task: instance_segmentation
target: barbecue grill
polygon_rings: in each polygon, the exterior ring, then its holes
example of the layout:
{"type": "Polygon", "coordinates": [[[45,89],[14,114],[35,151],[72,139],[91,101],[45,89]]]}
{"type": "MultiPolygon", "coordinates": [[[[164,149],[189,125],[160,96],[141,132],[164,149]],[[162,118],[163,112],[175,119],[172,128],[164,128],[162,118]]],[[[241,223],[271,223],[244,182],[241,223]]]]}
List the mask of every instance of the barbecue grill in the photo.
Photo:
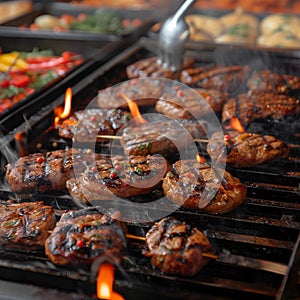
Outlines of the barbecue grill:
{"type": "MultiPolygon", "coordinates": [[[[246,184],[248,190],[246,203],[230,213],[222,215],[213,215],[198,211],[191,211],[180,208],[171,215],[204,231],[212,243],[218,255],[217,261],[208,261],[196,276],[189,278],[165,275],[152,267],[149,259],[145,257],[142,252],[145,246],[142,241],[128,240],[128,253],[121,266],[116,270],[115,289],[127,299],[205,299],[280,299],[292,299],[300,296],[298,273],[299,267],[300,192],[299,194],[300,125],[298,119],[289,119],[281,121],[256,122],[251,125],[250,129],[259,133],[272,134],[290,144],[291,150],[289,157],[280,161],[267,163],[256,167],[241,169],[228,169],[232,174],[246,184]]],[[[43,252],[2,251],[0,257],[0,280],[39,286],[38,291],[49,297],[54,289],[58,290],[62,299],[78,299],[95,297],[96,275],[92,270],[73,267],[56,267],[45,256],[43,252]]],[[[26,122],[16,125],[2,140],[2,164],[6,164],[9,150],[25,153],[54,150],[71,144],[59,138],[53,128],[54,108],[63,104],[64,94],[54,98],[50,99],[42,111],[38,112],[30,106],[11,115],[5,122],[9,123],[13,118],[20,117],[25,113],[27,117],[26,122]],[[25,138],[20,141],[15,140],[16,132],[25,138]]],[[[147,39],[142,40],[117,55],[106,63],[83,75],[82,80],[73,85],[73,111],[84,108],[93,99],[97,96],[99,90],[128,79],[125,72],[125,67],[139,59],[154,55],[148,49],[153,49],[155,41],[147,39]]],[[[295,57],[287,52],[273,52],[224,46],[217,49],[187,49],[187,55],[195,58],[200,65],[215,62],[229,65],[237,63],[242,64],[253,62],[276,71],[280,69],[293,74],[297,73],[300,66],[295,57]]],[[[31,201],[41,200],[54,206],[59,216],[65,209],[77,209],[81,206],[67,194],[62,192],[56,194],[32,195],[31,201]]],[[[148,222],[136,224],[128,222],[129,233],[144,236],[150,226],[148,222]]],[[[3,182],[0,192],[1,199],[17,198],[3,182]]],[[[131,209],[137,208],[136,203],[132,201],[131,209]]],[[[105,151],[105,147],[101,146],[98,151],[105,151]]],[[[104,202],[102,209],[110,204],[104,202]]],[[[160,210],[169,209],[161,206],[160,210]]]]}

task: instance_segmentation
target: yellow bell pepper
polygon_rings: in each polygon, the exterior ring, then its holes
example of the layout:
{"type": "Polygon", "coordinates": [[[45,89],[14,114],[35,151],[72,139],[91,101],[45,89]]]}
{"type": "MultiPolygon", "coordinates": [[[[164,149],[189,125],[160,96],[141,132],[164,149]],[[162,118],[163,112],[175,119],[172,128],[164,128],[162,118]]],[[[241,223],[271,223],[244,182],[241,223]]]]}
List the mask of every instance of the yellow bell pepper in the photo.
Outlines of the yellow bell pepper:
{"type": "Polygon", "coordinates": [[[18,58],[19,54],[18,52],[12,52],[10,53],[1,54],[0,57],[0,70],[1,72],[5,72],[10,68],[12,68],[12,70],[24,70],[26,69],[28,65],[24,59],[19,57],[18,58]]]}

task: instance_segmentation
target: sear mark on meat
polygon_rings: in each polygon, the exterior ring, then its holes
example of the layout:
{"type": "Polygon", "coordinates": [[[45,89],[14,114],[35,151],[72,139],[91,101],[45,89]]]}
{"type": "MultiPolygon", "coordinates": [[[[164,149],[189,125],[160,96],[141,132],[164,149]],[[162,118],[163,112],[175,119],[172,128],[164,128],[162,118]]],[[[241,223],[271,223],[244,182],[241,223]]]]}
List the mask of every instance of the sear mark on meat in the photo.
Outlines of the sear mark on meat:
{"type": "Polygon", "coordinates": [[[47,240],[45,244],[45,252],[48,257],[54,264],[61,265],[91,265],[96,259],[101,258],[110,263],[119,264],[123,258],[126,248],[126,242],[123,229],[120,223],[112,218],[109,214],[104,215],[95,208],[89,208],[76,211],[69,211],[64,213],[47,240]]]}
{"type": "Polygon", "coordinates": [[[121,142],[125,153],[128,155],[137,155],[160,154],[164,156],[175,156],[179,151],[187,148],[194,143],[193,138],[200,138],[206,136],[207,124],[206,122],[193,122],[186,120],[177,121],[173,120],[168,121],[155,121],[140,125],[139,127],[128,127],[124,128],[121,142]]]}
{"type": "Polygon", "coordinates": [[[34,193],[54,191],[64,191],[66,181],[71,178],[77,173],[84,171],[88,165],[90,165],[99,155],[95,154],[89,150],[80,150],[73,148],[72,149],[51,151],[46,153],[34,153],[20,158],[14,163],[6,165],[6,173],[5,178],[12,191],[18,193],[34,193]]]}
{"type": "MultiPolygon", "coordinates": [[[[180,72],[172,70],[171,68],[166,68],[162,66],[157,63],[158,58],[156,57],[152,57],[148,58],[142,59],[130,65],[126,68],[127,75],[130,79],[134,78],[145,77],[158,77],[170,79],[178,79],[179,75],[180,72]]],[[[189,58],[185,58],[183,62],[182,70],[191,67],[194,63],[194,59],[189,58]]]]}
{"type": "Polygon", "coordinates": [[[135,196],[147,194],[154,190],[157,186],[161,184],[163,178],[170,168],[168,161],[161,156],[147,156],[132,156],[128,159],[123,157],[116,157],[98,160],[85,171],[79,179],[70,179],[66,185],[71,195],[74,199],[83,201],[88,203],[93,200],[112,200],[117,196],[123,198],[127,198],[135,196]]]}
{"type": "Polygon", "coordinates": [[[230,138],[224,141],[224,137],[222,133],[218,132],[211,137],[207,146],[207,151],[213,161],[221,158],[221,163],[225,163],[230,166],[238,168],[243,167],[250,167],[267,162],[280,159],[288,156],[289,152],[289,146],[281,140],[279,140],[272,136],[268,135],[263,135],[252,133],[243,133],[235,135],[229,133],[230,138]]]}
{"type": "Polygon", "coordinates": [[[222,121],[226,129],[231,129],[226,125],[233,117],[237,117],[244,127],[246,127],[251,123],[256,120],[265,119],[282,119],[290,115],[298,115],[300,112],[300,101],[293,97],[282,94],[270,93],[248,93],[238,95],[237,99],[232,98],[227,101],[224,105],[222,113],[222,121]]]}
{"type": "Polygon", "coordinates": [[[152,265],[166,274],[185,276],[194,276],[200,270],[203,265],[203,258],[202,253],[212,247],[208,239],[201,231],[196,228],[193,228],[184,222],[181,222],[172,217],[166,217],[153,225],[146,235],[146,245],[148,249],[144,254],[151,258],[152,265]]]}
{"type": "Polygon", "coordinates": [[[0,244],[6,248],[33,250],[43,248],[46,240],[49,235],[49,230],[54,229],[54,211],[52,207],[46,206],[41,202],[32,202],[14,203],[0,204],[0,212],[1,216],[0,227],[0,244]]]}
{"type": "Polygon", "coordinates": [[[232,176],[229,172],[225,171],[222,178],[220,169],[210,167],[206,164],[200,163],[195,160],[181,160],[173,164],[173,171],[169,172],[163,181],[163,190],[165,195],[176,204],[185,208],[193,210],[199,210],[216,214],[229,212],[241,205],[245,201],[247,189],[245,185],[241,183],[238,179],[232,176]]]}
{"type": "Polygon", "coordinates": [[[122,97],[121,93],[125,94],[129,98],[137,102],[138,107],[146,106],[150,106],[155,105],[158,98],[162,95],[164,88],[163,83],[161,79],[147,78],[141,78],[137,79],[126,81],[112,87],[107,88],[99,91],[97,98],[97,103],[100,108],[108,109],[117,108],[127,108],[128,106],[126,100],[122,97]]]}
{"type": "Polygon", "coordinates": [[[212,113],[221,111],[224,103],[228,96],[228,94],[216,90],[194,89],[195,90],[188,89],[184,89],[179,91],[175,91],[171,93],[166,94],[158,100],[155,107],[156,111],[165,115],[173,119],[196,119],[212,113]],[[201,97],[198,96],[199,93],[201,97]]]}
{"type": "Polygon", "coordinates": [[[207,66],[194,68],[190,68],[182,71],[180,79],[183,83],[193,87],[199,87],[205,89],[211,89],[229,93],[235,93],[240,90],[246,79],[248,75],[250,70],[248,66],[239,66],[235,65],[233,66],[207,66]]]}
{"type": "Polygon", "coordinates": [[[278,74],[273,72],[269,70],[261,70],[259,71],[253,72],[249,79],[248,78],[247,85],[248,89],[256,93],[259,92],[270,92],[283,94],[287,94],[293,91],[300,90],[300,77],[294,75],[286,74],[278,74]]]}
{"type": "Polygon", "coordinates": [[[109,110],[103,109],[86,109],[84,110],[76,111],[73,115],[66,119],[62,120],[62,122],[56,126],[59,136],[66,139],[71,139],[75,138],[76,141],[84,143],[87,142],[109,142],[109,139],[102,138],[96,137],[99,135],[114,135],[121,129],[123,125],[127,123],[132,117],[130,113],[123,111],[119,109],[115,110],[113,109],[109,110]]]}

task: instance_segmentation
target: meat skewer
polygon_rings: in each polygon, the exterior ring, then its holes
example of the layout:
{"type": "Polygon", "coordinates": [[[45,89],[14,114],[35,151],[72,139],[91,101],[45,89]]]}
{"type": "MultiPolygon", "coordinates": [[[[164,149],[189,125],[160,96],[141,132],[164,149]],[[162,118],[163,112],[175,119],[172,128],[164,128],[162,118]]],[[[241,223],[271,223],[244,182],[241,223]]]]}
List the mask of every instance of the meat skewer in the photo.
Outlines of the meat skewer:
{"type": "Polygon", "coordinates": [[[163,180],[163,189],[164,193],[171,201],[180,206],[188,209],[205,211],[205,212],[217,214],[227,213],[238,207],[246,200],[247,187],[225,170],[223,175],[221,170],[211,167],[205,163],[200,163],[195,160],[180,160],[173,164],[172,169],[163,180]]]}
{"type": "Polygon", "coordinates": [[[6,248],[32,250],[45,248],[44,247],[45,242],[49,235],[49,230],[54,229],[54,211],[52,207],[44,205],[41,201],[38,202],[8,203],[0,203],[0,210],[1,215],[0,226],[0,244],[6,248]]]}
{"type": "Polygon", "coordinates": [[[252,133],[236,133],[231,132],[224,136],[222,132],[218,132],[213,134],[207,146],[207,151],[212,160],[217,160],[221,163],[225,163],[230,166],[238,168],[241,167],[250,167],[270,161],[280,159],[288,156],[289,152],[289,146],[281,140],[279,140],[272,136],[268,135],[263,135],[252,133]]]}
{"type": "Polygon", "coordinates": [[[26,194],[29,193],[39,193],[51,191],[58,191],[65,190],[65,184],[67,180],[75,176],[76,172],[80,173],[86,169],[87,165],[91,164],[99,156],[88,149],[86,150],[80,150],[73,148],[65,150],[57,150],[44,153],[34,153],[20,158],[14,163],[7,164],[5,178],[10,187],[13,192],[26,194]]]}
{"type": "Polygon", "coordinates": [[[96,259],[101,258],[110,263],[119,264],[123,258],[126,248],[126,241],[124,233],[124,225],[114,219],[114,214],[103,214],[96,208],[89,208],[76,211],[71,211],[64,213],[45,243],[45,252],[49,259],[55,264],[64,266],[76,264],[83,265],[91,265],[96,259]]]}

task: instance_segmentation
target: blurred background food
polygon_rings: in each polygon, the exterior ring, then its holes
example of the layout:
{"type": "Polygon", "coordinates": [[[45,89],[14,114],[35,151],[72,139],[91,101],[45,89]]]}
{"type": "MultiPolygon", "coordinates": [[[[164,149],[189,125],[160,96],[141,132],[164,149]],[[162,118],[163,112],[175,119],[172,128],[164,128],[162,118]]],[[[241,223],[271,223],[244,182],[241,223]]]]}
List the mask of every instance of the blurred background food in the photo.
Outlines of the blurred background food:
{"type": "Polygon", "coordinates": [[[21,1],[9,1],[0,3],[0,22],[4,22],[13,18],[15,18],[25,13],[29,12],[33,9],[33,5],[31,1],[23,0],[19,0],[21,1]]]}

